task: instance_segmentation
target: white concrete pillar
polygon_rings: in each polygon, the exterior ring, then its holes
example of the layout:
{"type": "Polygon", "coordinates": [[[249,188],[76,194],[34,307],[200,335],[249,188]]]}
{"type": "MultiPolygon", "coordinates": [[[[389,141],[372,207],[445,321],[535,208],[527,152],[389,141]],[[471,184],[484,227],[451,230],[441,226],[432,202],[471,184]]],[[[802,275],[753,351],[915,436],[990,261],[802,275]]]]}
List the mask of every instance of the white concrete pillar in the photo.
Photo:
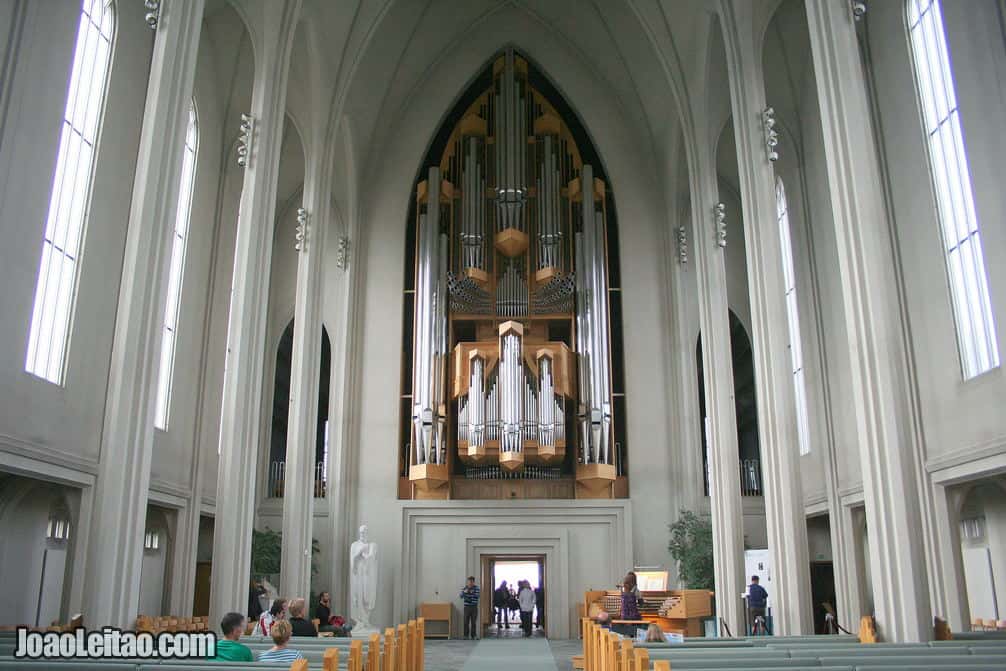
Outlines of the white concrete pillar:
{"type": "MultiPolygon", "coordinates": [[[[182,617],[191,615],[194,603],[195,577],[201,506],[202,477],[197,474],[194,480],[193,493],[186,506],[175,512],[175,524],[176,528],[171,569],[172,583],[170,590],[169,613],[182,617]]],[[[197,445],[193,457],[196,461],[194,473],[205,469],[199,454],[200,449],[197,445]]]]}
{"type": "Polygon", "coordinates": [[[355,465],[358,455],[353,408],[355,383],[359,376],[362,357],[358,348],[360,329],[354,325],[361,321],[356,318],[358,288],[361,284],[361,266],[356,261],[360,227],[354,199],[358,189],[353,162],[353,139],[349,122],[345,119],[336,124],[338,110],[334,109],[330,118],[326,145],[332,154],[328,164],[335,175],[337,166],[341,165],[339,191],[346,195],[347,201],[331,204],[326,244],[330,261],[325,264],[325,313],[331,323],[349,326],[330,330],[331,354],[329,400],[329,448],[327,508],[331,534],[327,550],[328,588],[331,593],[333,612],[349,613],[349,547],[356,537],[357,523],[356,510],[355,465]],[[340,254],[340,238],[345,238],[345,244],[340,254]],[[335,148],[344,146],[344,154],[335,148]]]}
{"type": "Polygon", "coordinates": [[[312,145],[307,148],[307,161],[303,196],[302,231],[281,231],[280,239],[292,245],[299,244],[290,391],[290,409],[287,435],[285,491],[283,499],[281,585],[285,594],[307,598],[310,593],[312,532],[315,486],[315,467],[321,355],[325,244],[329,218],[327,208],[329,200],[327,153],[323,147],[312,145]],[[299,243],[295,239],[297,232],[300,236],[299,243]]]}
{"type": "MultiPolygon", "coordinates": [[[[332,347],[329,404],[329,441],[328,490],[326,499],[331,535],[329,544],[328,581],[334,611],[349,612],[348,574],[349,570],[348,554],[350,546],[355,538],[355,493],[350,475],[353,471],[357,454],[350,437],[353,425],[350,417],[353,388],[353,381],[358,373],[359,358],[356,354],[357,329],[350,327],[331,331],[332,347]]],[[[326,298],[334,323],[352,324],[355,305],[355,289],[358,271],[354,262],[353,240],[357,239],[351,221],[345,221],[342,227],[349,247],[343,269],[329,262],[325,280],[328,287],[326,298]]],[[[329,248],[338,243],[330,235],[328,243],[329,248]]],[[[337,223],[333,216],[333,230],[337,223]]]]}
{"type": "Polygon", "coordinates": [[[69,593],[66,600],[68,618],[83,611],[84,595],[86,591],[86,574],[88,551],[88,543],[93,515],[94,485],[80,487],[78,496],[71,499],[71,506],[74,511],[75,529],[71,529],[71,547],[68,559],[72,565],[71,581],[64,585],[64,591],[69,593]]]}
{"type": "Polygon", "coordinates": [[[943,589],[930,577],[940,559],[926,549],[933,546],[932,531],[919,510],[931,503],[921,465],[921,446],[911,423],[905,349],[893,248],[884,201],[866,83],[852,17],[848,3],[807,0],[807,13],[827,164],[849,350],[869,538],[869,566],[872,579],[878,632],[886,641],[927,641],[932,635],[931,589],[943,589]]]}
{"type": "MultiPolygon", "coordinates": [[[[838,624],[850,631],[857,631],[859,618],[861,614],[858,586],[861,580],[857,572],[854,537],[854,531],[848,509],[841,504],[841,500],[836,491],[837,487],[829,483],[828,490],[829,517],[836,599],[835,607],[838,615],[838,624]]],[[[834,476],[828,475],[829,480],[838,479],[834,476]]],[[[831,450],[830,446],[821,449],[831,450]]]]}
{"type": "MultiPolygon", "coordinates": [[[[140,574],[154,432],[154,408],[168,270],[184,142],[204,8],[203,0],[182,1],[168,0],[162,3],[154,45],[137,163],[135,173],[120,286],[101,445],[101,456],[93,500],[86,570],[86,586],[81,607],[91,627],[109,625],[131,629],[137,614],[140,574]]],[[[148,30],[144,25],[122,26],[122,30],[148,30]]]]}
{"type": "Polygon", "coordinates": [[[939,529],[939,537],[945,540],[939,546],[942,561],[945,568],[944,573],[945,583],[944,588],[947,595],[947,610],[943,615],[953,631],[967,631],[970,627],[970,611],[967,594],[967,588],[964,571],[960,532],[960,510],[962,496],[960,491],[944,485],[935,485],[935,512],[939,529]]]}
{"type": "Polygon", "coordinates": [[[210,621],[215,628],[226,612],[244,612],[247,607],[251,560],[251,535],[254,521],[256,468],[260,442],[262,389],[266,350],[266,322],[280,152],[285,114],[290,51],[300,9],[300,0],[288,0],[259,4],[260,21],[255,48],[256,69],[250,113],[254,123],[238,217],[222,402],[210,610],[210,621]]]}
{"type": "Polygon", "coordinates": [[[806,520],[801,483],[795,393],[785,292],[781,235],[777,221],[774,167],[768,156],[763,125],[763,111],[767,108],[761,61],[761,42],[754,33],[754,4],[747,0],[729,0],[721,5],[736,144],[748,274],[760,452],[762,469],[768,541],[774,573],[773,620],[776,634],[787,635],[813,634],[813,627],[806,520]]]}
{"type": "MultiPolygon", "coordinates": [[[[740,595],[745,590],[743,527],[738,445],[726,277],[723,248],[718,245],[714,216],[714,207],[718,199],[711,146],[699,146],[695,152],[695,174],[692,178],[692,244],[698,292],[706,414],[705,420],[709,471],[709,500],[712,519],[715,593],[717,614],[728,626],[733,636],[744,635],[744,611],[740,595]]],[[[695,133],[700,138],[709,134],[699,132],[695,133]]]]}

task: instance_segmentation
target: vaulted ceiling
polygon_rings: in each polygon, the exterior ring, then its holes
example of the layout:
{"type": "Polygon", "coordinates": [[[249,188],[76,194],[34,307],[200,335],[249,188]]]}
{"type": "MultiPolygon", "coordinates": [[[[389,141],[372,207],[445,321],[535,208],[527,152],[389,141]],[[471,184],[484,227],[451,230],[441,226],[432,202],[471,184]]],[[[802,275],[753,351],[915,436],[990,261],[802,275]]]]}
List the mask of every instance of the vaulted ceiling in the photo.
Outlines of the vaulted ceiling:
{"type": "Polygon", "coordinates": [[[594,85],[615,100],[625,125],[634,129],[641,152],[664,146],[679,127],[678,96],[687,95],[686,74],[694,70],[704,23],[708,21],[711,3],[698,0],[406,0],[305,0],[303,14],[323,38],[319,43],[320,73],[331,96],[331,106],[354,121],[356,140],[361,151],[376,153],[394,134],[396,126],[413,100],[425,93],[446,62],[460,58],[472,78],[485,62],[471,62],[476,55],[485,58],[509,43],[519,47],[563,91],[563,81],[552,73],[574,66],[588,73],[594,85]]]}

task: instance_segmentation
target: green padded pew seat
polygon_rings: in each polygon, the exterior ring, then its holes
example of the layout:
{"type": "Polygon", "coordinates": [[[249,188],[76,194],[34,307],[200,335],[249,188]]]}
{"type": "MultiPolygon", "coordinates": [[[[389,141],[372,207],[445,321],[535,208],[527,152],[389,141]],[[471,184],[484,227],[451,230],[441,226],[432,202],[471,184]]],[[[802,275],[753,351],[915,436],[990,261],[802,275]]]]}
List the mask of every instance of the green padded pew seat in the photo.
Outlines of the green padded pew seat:
{"type": "Polygon", "coordinates": [[[1006,641],[1006,631],[990,631],[982,632],[952,632],[952,636],[956,640],[985,641],[1006,641]]]}
{"type": "Polygon", "coordinates": [[[742,648],[750,649],[756,646],[744,640],[712,639],[706,641],[693,639],[689,639],[682,643],[668,643],[648,642],[635,643],[634,647],[647,649],[656,648],[699,649],[725,648],[729,649],[742,648]]]}
{"type": "Polygon", "coordinates": [[[939,657],[910,655],[901,657],[855,657],[839,656],[827,658],[829,662],[833,662],[837,664],[861,666],[865,665],[889,667],[907,667],[936,666],[954,668],[960,665],[991,664],[998,664],[1000,669],[1006,669],[1006,656],[982,655],[977,656],[967,655],[939,657]]]}
{"type": "Polygon", "coordinates": [[[888,666],[862,665],[854,667],[856,671],[892,671],[897,668],[900,671],[947,671],[948,668],[952,668],[956,671],[1003,671],[1004,667],[1002,664],[984,665],[963,665],[951,667],[943,666],[904,666],[898,667],[888,666]]]}
{"type": "MultiPolygon", "coordinates": [[[[707,671],[711,669],[722,669],[727,668],[763,671],[767,669],[777,669],[818,668],[822,665],[822,661],[817,658],[774,658],[761,660],[743,659],[724,660],[721,658],[709,659],[682,660],[678,659],[672,660],[672,670],[698,670],[707,671]]],[[[650,657],[651,662],[662,659],[658,657],[650,657]]],[[[831,666],[831,660],[827,661],[831,666]]]]}
{"type": "Polygon", "coordinates": [[[959,654],[960,650],[953,648],[933,648],[923,644],[865,644],[858,647],[831,647],[827,648],[809,647],[768,646],[767,650],[786,651],[803,656],[823,656],[851,654],[892,655],[921,654],[929,655],[954,654],[959,654]]]}

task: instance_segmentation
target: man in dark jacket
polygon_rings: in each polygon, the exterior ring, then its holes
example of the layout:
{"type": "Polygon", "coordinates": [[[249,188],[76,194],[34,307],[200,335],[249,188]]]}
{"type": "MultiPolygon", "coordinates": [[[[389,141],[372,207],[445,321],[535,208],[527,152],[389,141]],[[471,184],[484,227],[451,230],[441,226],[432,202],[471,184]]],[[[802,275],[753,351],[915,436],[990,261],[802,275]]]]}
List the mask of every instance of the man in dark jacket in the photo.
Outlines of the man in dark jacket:
{"type": "Polygon", "coordinates": [[[535,589],[536,603],[536,627],[543,627],[544,617],[544,596],[543,587],[540,586],[535,589]]]}
{"type": "Polygon", "coordinates": [[[497,628],[508,628],[509,624],[508,609],[510,597],[510,593],[505,579],[494,592],[493,597],[493,606],[496,613],[496,622],[497,628]]]}
{"type": "Polygon", "coordinates": [[[768,593],[759,583],[759,576],[753,575],[751,578],[751,583],[748,588],[748,605],[750,612],[752,625],[754,625],[758,617],[764,618],[766,611],[768,593]]]}

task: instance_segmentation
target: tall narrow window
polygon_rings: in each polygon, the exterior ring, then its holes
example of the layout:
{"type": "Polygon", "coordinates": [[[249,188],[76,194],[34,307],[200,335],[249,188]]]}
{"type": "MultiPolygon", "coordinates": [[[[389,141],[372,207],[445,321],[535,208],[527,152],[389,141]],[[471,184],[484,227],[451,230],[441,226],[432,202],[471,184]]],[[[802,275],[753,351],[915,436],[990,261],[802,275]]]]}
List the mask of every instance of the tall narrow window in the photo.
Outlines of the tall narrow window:
{"type": "Polygon", "coordinates": [[[89,203],[103,103],[110,66],[114,24],[112,0],[84,0],[81,14],[49,204],[25,364],[26,371],[57,384],[62,384],[79,264],[79,255],[89,203]]]}
{"type": "Polygon", "coordinates": [[[908,24],[922,109],[923,122],[928,142],[930,166],[933,177],[955,319],[959,349],[964,377],[971,378],[1000,365],[996,332],[971,181],[939,0],[909,0],[907,4],[908,24]]]}
{"type": "Polygon", "coordinates": [[[186,244],[190,218],[198,137],[198,125],[194,105],[190,104],[184,148],[174,231],[165,311],[156,403],[155,427],[166,431],[167,426],[172,387],[176,338],[176,329],[178,321],[186,244]]]}
{"type": "Polygon", "coordinates": [[[784,186],[781,179],[777,179],[776,190],[777,221],[780,234],[789,336],[789,346],[793,370],[799,450],[801,455],[810,453],[809,430],[805,378],[802,356],[795,275],[787,202],[784,186]]]}

